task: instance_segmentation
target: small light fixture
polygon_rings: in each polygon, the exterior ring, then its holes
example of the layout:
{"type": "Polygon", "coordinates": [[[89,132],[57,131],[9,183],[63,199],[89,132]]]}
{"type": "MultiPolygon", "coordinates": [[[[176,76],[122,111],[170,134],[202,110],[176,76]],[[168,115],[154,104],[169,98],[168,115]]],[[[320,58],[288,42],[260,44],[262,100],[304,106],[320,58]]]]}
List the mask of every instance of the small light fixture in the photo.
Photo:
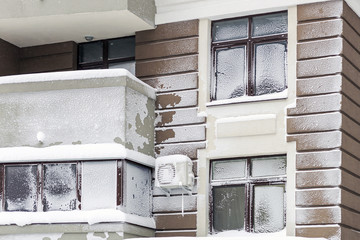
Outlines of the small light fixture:
{"type": "Polygon", "coordinates": [[[37,139],[40,144],[42,144],[44,142],[45,138],[45,134],[42,132],[40,130],[37,134],[37,139]]]}
{"type": "Polygon", "coordinates": [[[89,42],[93,40],[95,38],[92,36],[85,36],[85,38],[84,36],[85,40],[89,42]]]}

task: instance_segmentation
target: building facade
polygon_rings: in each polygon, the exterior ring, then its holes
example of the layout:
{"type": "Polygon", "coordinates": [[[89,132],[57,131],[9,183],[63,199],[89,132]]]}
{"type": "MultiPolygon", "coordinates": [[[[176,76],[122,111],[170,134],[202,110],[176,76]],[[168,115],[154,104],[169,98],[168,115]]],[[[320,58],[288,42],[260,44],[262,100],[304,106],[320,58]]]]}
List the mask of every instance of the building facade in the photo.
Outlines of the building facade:
{"type": "Polygon", "coordinates": [[[196,0],[166,1],[133,0],[96,2],[88,1],[32,2],[16,1],[6,2],[0,13],[0,156],[0,239],[120,239],[136,237],[164,237],[181,236],[192,237],[219,236],[228,230],[237,230],[239,239],[246,234],[269,237],[276,232],[280,236],[351,240],[360,238],[360,188],[360,118],[359,80],[360,62],[360,4],[355,0],[235,1],[196,0]],[[185,156],[190,159],[195,180],[190,192],[178,187],[167,192],[153,184],[159,176],[155,169],[158,157],[181,158],[185,156]]]}

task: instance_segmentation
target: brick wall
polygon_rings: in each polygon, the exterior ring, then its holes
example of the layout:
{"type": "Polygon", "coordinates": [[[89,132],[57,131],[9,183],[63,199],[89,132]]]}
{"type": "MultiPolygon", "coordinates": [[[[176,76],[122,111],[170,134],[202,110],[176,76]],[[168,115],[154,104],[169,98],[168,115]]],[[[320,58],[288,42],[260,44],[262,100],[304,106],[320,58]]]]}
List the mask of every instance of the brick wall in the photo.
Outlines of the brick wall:
{"type": "Polygon", "coordinates": [[[348,6],[344,1],[333,1],[322,3],[298,6],[297,89],[296,107],[288,109],[287,129],[288,133],[288,141],[297,141],[296,172],[296,235],[307,237],[325,237],[329,239],[341,239],[345,240],[360,239],[360,174],[360,49],[360,19],[348,6]]]}
{"type": "MultiPolygon", "coordinates": [[[[157,156],[164,156],[174,154],[183,154],[189,156],[193,161],[195,175],[197,171],[197,149],[205,147],[205,117],[197,117],[198,107],[198,20],[160,25],[154,30],[140,32],[136,33],[136,76],[148,84],[157,89],[156,113],[157,117],[155,130],[156,142],[155,150],[157,156]]],[[[172,197],[167,197],[158,189],[154,189],[153,210],[157,228],[156,236],[196,236],[196,192],[191,196],[184,196],[185,215],[181,216],[181,196],[179,191],[174,193],[172,197]]]]}

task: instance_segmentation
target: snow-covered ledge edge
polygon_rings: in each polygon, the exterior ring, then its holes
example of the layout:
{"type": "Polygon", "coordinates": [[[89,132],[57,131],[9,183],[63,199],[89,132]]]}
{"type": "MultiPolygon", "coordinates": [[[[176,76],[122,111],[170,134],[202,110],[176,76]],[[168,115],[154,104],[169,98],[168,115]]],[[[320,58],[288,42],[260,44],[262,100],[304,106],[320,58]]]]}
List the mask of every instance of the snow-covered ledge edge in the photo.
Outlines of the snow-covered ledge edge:
{"type": "Polygon", "coordinates": [[[59,162],[64,161],[89,160],[103,160],[122,159],[126,159],[154,168],[155,164],[155,158],[132,150],[126,149],[123,145],[115,143],[104,143],[100,144],[67,145],[60,145],[42,148],[30,147],[18,147],[0,148],[0,163],[22,163],[31,161],[32,162],[51,162],[55,161],[59,162]]]}
{"type": "Polygon", "coordinates": [[[0,225],[13,225],[22,226],[34,224],[47,224],[60,223],[64,224],[79,223],[86,223],[90,225],[101,223],[118,223],[122,222],[137,225],[148,228],[155,229],[155,222],[153,218],[124,213],[123,211],[112,209],[100,209],[96,210],[91,210],[85,211],[81,210],[67,211],[34,212],[0,212],[0,225]]]}

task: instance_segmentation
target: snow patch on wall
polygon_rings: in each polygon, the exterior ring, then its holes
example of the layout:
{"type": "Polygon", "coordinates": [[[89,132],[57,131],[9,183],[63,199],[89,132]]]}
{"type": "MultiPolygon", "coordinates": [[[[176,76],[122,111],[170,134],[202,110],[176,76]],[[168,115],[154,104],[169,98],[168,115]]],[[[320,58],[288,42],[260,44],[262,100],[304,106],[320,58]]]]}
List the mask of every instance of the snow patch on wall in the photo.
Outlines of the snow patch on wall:
{"type": "Polygon", "coordinates": [[[121,211],[113,209],[97,209],[99,210],[83,211],[76,210],[74,211],[63,211],[41,212],[0,212],[0,225],[8,225],[15,224],[18,226],[23,226],[33,224],[40,224],[63,223],[87,223],[91,225],[99,223],[126,222],[154,229],[155,227],[155,222],[153,218],[137,216],[138,215],[127,214],[121,211]]]}

